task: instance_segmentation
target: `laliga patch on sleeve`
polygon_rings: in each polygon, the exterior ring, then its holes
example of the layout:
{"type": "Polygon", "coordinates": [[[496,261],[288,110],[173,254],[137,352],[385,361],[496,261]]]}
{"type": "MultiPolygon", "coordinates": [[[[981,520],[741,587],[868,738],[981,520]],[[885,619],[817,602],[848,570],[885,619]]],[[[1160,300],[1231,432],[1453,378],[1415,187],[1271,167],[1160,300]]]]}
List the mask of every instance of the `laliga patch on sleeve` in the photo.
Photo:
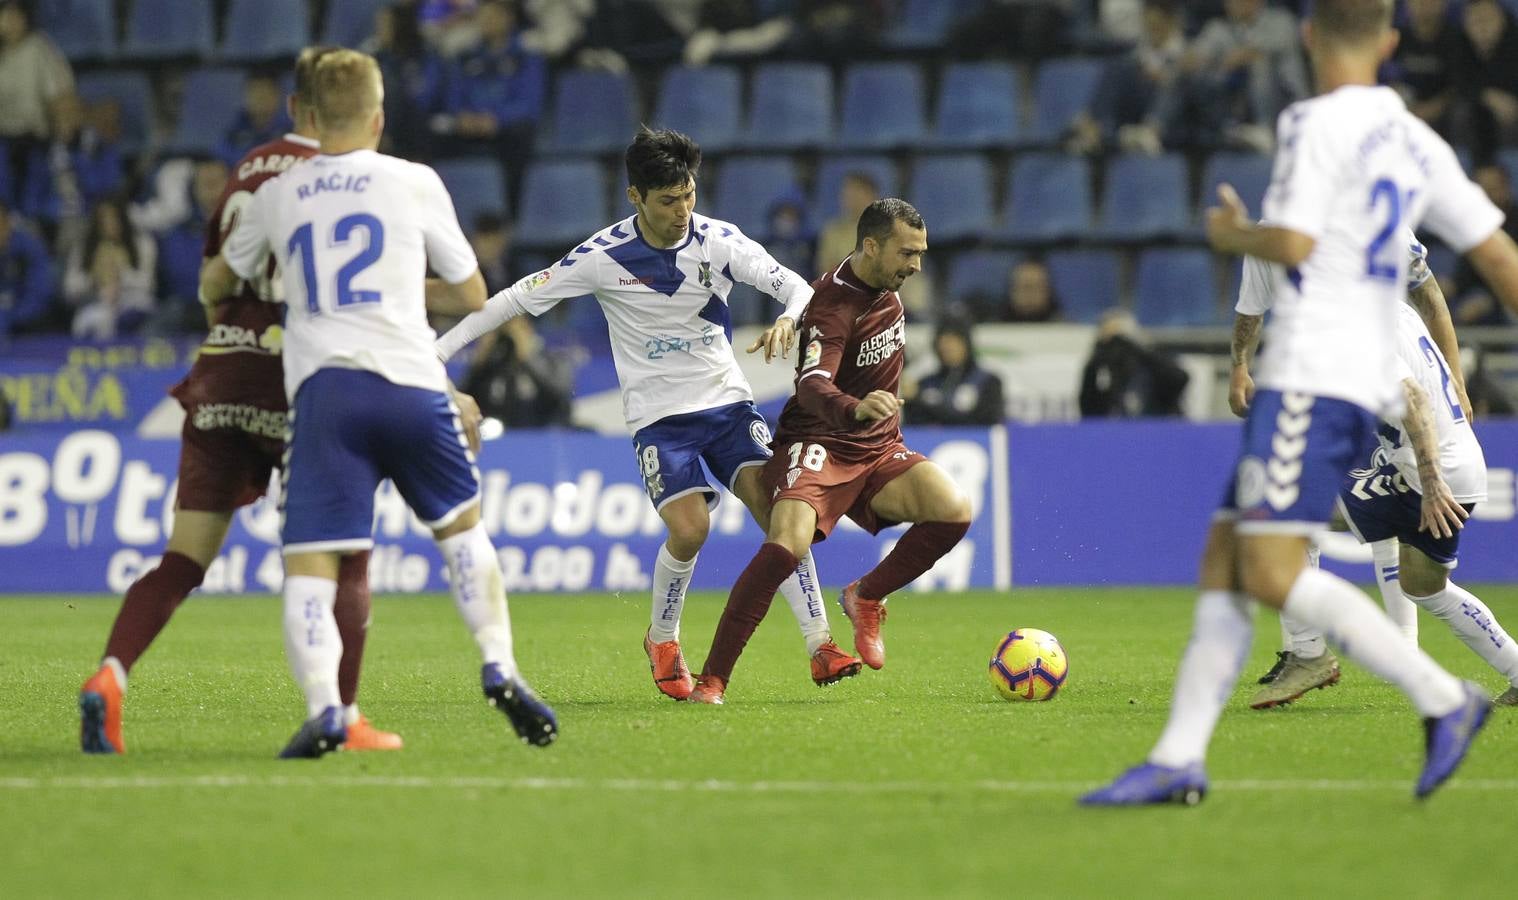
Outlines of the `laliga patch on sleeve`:
{"type": "Polygon", "coordinates": [[[525,291],[533,291],[547,283],[551,280],[552,274],[550,270],[544,270],[523,278],[519,284],[519,288],[525,291]]]}
{"type": "Polygon", "coordinates": [[[817,366],[820,362],[822,348],[820,341],[814,340],[808,343],[805,353],[803,364],[803,368],[811,368],[817,366]]]}

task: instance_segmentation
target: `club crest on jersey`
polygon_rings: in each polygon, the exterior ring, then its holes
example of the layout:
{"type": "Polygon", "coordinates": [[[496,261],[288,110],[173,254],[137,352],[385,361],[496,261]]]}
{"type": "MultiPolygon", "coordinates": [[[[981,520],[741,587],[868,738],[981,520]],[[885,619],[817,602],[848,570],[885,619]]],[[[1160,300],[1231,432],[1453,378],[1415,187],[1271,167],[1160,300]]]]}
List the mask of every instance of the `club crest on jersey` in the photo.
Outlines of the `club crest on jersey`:
{"type": "Polygon", "coordinates": [[[817,366],[820,362],[822,348],[819,341],[814,340],[808,343],[805,353],[803,363],[803,368],[811,368],[817,366]]]}
{"type": "Polygon", "coordinates": [[[698,267],[698,280],[704,288],[710,289],[713,284],[713,278],[711,268],[711,263],[708,261],[702,261],[698,267]]]}
{"type": "Polygon", "coordinates": [[[750,426],[750,434],[751,438],[756,444],[762,448],[768,449],[772,441],[772,437],[767,425],[764,421],[753,421],[750,426]]]}

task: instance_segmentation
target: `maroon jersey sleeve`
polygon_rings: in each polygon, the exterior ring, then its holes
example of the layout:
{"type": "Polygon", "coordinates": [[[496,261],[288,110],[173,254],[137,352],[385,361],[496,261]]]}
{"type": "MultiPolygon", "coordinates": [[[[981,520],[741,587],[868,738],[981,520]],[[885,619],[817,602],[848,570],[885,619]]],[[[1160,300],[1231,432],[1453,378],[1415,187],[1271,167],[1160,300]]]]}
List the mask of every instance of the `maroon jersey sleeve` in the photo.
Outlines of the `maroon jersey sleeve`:
{"type": "Polygon", "coordinates": [[[857,424],[853,413],[861,399],[844,393],[834,381],[844,361],[845,351],[852,337],[853,307],[845,302],[821,303],[812,302],[803,316],[800,329],[804,343],[797,369],[795,397],[800,407],[813,417],[839,430],[850,430],[857,424]]]}

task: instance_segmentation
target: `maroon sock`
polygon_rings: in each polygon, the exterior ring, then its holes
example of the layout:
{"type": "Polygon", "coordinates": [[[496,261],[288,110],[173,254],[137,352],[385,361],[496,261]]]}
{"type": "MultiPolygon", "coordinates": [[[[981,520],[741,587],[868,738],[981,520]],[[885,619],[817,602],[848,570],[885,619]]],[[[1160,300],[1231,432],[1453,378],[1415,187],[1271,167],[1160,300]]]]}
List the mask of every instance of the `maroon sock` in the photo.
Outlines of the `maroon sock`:
{"type": "Polygon", "coordinates": [[[197,563],[183,554],[169,550],[162,558],[158,566],[141,577],[128,589],[109,636],[104,656],[117,658],[127,672],[166,625],[173,613],[188,594],[202,583],[206,571],[197,563]]]}
{"type": "Polygon", "coordinates": [[[914,525],[907,531],[887,556],[873,569],[859,580],[858,595],[869,599],[883,599],[906,586],[929,569],[965,536],[970,523],[938,522],[923,522],[914,525]]]}
{"type": "Polygon", "coordinates": [[[718,624],[702,675],[718,676],[727,681],[748,640],[765,616],[781,584],[795,571],[798,561],[796,556],[778,543],[765,542],[735,583],[718,624]]]}
{"type": "Polygon", "coordinates": [[[364,551],[343,557],[340,567],[334,613],[343,649],[338,672],[338,683],[341,702],[346,706],[356,702],[362,660],[371,611],[371,599],[367,576],[370,552],[364,551]]]}

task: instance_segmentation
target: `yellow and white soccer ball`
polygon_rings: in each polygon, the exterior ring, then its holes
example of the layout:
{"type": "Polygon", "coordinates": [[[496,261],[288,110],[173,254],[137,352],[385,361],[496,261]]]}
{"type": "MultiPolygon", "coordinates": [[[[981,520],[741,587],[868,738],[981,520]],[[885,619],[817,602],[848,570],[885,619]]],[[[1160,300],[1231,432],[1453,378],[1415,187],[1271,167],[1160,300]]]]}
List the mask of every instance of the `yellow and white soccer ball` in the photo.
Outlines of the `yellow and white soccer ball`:
{"type": "Polygon", "coordinates": [[[1053,634],[1035,628],[1019,628],[1009,633],[998,645],[990,662],[988,672],[990,681],[1002,697],[1009,700],[1028,701],[1041,701],[1053,698],[1065,683],[1068,671],[1068,658],[1062,646],[1053,634]]]}

